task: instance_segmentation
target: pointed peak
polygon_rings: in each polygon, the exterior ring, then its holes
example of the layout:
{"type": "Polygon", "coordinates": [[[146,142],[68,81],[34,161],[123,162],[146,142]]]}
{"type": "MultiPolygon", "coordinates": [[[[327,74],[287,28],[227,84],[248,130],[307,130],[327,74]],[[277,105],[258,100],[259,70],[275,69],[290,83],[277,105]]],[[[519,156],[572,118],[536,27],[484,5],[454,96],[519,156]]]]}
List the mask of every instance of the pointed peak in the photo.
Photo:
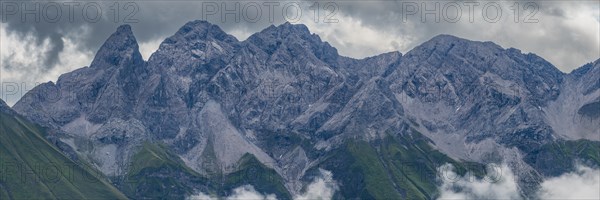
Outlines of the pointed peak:
{"type": "Polygon", "coordinates": [[[120,65],[121,60],[130,59],[141,59],[141,55],[139,52],[139,47],[136,39],[133,33],[130,25],[120,25],[117,29],[104,43],[98,51],[90,67],[109,66],[115,66],[120,65]]]}
{"type": "Polygon", "coordinates": [[[203,40],[211,38],[218,40],[234,42],[238,41],[236,38],[226,33],[218,26],[207,21],[201,20],[195,20],[188,22],[184,25],[176,32],[174,36],[167,38],[166,43],[173,43],[179,40],[184,41],[203,40]]]}
{"type": "Polygon", "coordinates": [[[125,25],[120,25],[112,35],[108,38],[103,46],[103,47],[108,44],[113,45],[118,45],[122,46],[133,45],[137,46],[137,42],[132,30],[131,26],[127,24],[123,24],[125,25]]]}
{"type": "Polygon", "coordinates": [[[0,100],[0,112],[9,114],[13,114],[14,112],[1,98],[0,100]]]}
{"type": "Polygon", "coordinates": [[[129,34],[133,35],[133,33],[130,25],[128,24],[123,24],[118,27],[116,32],[118,33],[122,33],[129,34]]]}
{"type": "Polygon", "coordinates": [[[0,107],[8,107],[8,106],[1,98],[0,101],[0,107]]]}
{"type": "Polygon", "coordinates": [[[193,30],[194,29],[198,30],[198,29],[217,28],[219,27],[207,21],[203,20],[193,20],[195,21],[191,21],[187,22],[184,26],[182,26],[178,32],[182,32],[186,33],[193,30]]]}
{"type": "Polygon", "coordinates": [[[250,36],[247,41],[254,43],[263,43],[259,41],[268,40],[301,40],[308,41],[311,43],[316,44],[330,45],[326,42],[323,42],[319,36],[315,34],[311,34],[307,26],[303,24],[293,24],[289,22],[286,22],[277,26],[271,25],[261,31],[250,36]]]}
{"type": "MultiPolygon", "coordinates": [[[[251,35],[246,41],[260,48],[268,54],[272,54],[282,46],[292,47],[293,46],[305,48],[306,52],[314,54],[317,58],[332,64],[339,54],[336,49],[326,42],[321,40],[319,36],[315,34],[311,34],[307,26],[303,24],[293,24],[289,22],[286,22],[277,26],[272,25],[255,34],[251,35]]],[[[282,49],[288,49],[287,47],[282,49]]]]}
{"type": "Polygon", "coordinates": [[[287,21],[283,23],[278,26],[278,27],[283,28],[295,28],[308,29],[306,25],[302,24],[293,24],[288,21],[287,21]]]}
{"type": "Polygon", "coordinates": [[[220,27],[207,21],[203,20],[196,20],[188,22],[178,30],[176,34],[184,35],[193,34],[201,34],[206,35],[210,34],[215,35],[219,35],[226,34],[220,27]]]}
{"type": "Polygon", "coordinates": [[[291,32],[299,34],[309,35],[311,34],[307,26],[303,24],[293,24],[289,22],[285,21],[287,22],[281,24],[277,26],[272,25],[262,31],[267,31],[267,32],[271,31],[289,33],[291,32]]]}

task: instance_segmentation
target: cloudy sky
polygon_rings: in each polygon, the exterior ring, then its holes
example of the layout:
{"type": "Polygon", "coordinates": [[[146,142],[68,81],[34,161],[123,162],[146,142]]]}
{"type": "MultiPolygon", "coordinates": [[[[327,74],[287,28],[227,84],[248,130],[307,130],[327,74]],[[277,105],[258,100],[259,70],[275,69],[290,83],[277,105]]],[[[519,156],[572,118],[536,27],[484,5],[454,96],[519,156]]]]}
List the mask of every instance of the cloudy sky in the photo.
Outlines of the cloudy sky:
{"type": "Polygon", "coordinates": [[[159,0],[126,2],[125,1],[44,1],[34,2],[0,1],[0,66],[1,97],[11,106],[23,94],[37,84],[49,81],[56,81],[59,75],[87,65],[91,62],[96,51],[107,37],[121,24],[130,24],[140,44],[140,50],[146,60],[162,40],[176,32],[179,27],[191,20],[202,19],[218,25],[227,32],[242,40],[272,24],[278,25],[286,21],[306,24],[312,32],[331,44],[343,55],[358,58],[370,56],[391,51],[407,52],[416,46],[438,34],[449,34],[472,40],[483,41],[492,41],[506,48],[512,47],[540,55],[566,73],[584,64],[600,58],[600,3],[594,0],[578,1],[492,1],[455,1],[451,0],[435,1],[360,1],[356,0],[336,2],[322,1],[230,1],[226,2],[182,0],[172,2],[159,0]]]}

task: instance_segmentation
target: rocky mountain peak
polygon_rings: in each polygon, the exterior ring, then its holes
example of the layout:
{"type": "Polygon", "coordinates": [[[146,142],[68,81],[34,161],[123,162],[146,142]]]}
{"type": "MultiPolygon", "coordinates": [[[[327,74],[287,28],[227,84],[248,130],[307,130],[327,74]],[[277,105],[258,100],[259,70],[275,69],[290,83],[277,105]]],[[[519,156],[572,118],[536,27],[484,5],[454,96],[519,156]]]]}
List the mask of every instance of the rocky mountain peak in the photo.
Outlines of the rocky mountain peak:
{"type": "Polygon", "coordinates": [[[247,42],[257,46],[258,47],[268,54],[272,54],[278,50],[284,50],[294,54],[313,53],[317,58],[330,64],[334,62],[335,58],[339,56],[337,50],[328,43],[321,40],[319,36],[315,34],[311,34],[307,26],[300,24],[292,24],[288,22],[277,26],[272,25],[259,32],[252,35],[248,38],[247,42]]]}
{"type": "Polygon", "coordinates": [[[333,49],[327,42],[322,41],[318,35],[311,33],[306,25],[302,24],[292,24],[288,22],[283,23],[283,24],[276,26],[271,25],[260,32],[256,33],[249,37],[249,41],[253,42],[257,42],[256,39],[261,38],[267,38],[279,40],[284,41],[284,40],[291,41],[306,41],[318,46],[324,45],[328,46],[333,49]]]}
{"type": "Polygon", "coordinates": [[[120,25],[117,29],[105,42],[98,51],[90,67],[96,67],[105,68],[113,66],[125,66],[130,65],[134,63],[142,63],[143,61],[142,57],[139,51],[139,47],[135,37],[131,29],[130,25],[120,25]]]}
{"type": "MultiPolygon", "coordinates": [[[[589,89],[569,89],[570,85],[561,85],[562,74],[546,61],[534,54],[524,54],[516,49],[505,49],[491,42],[479,42],[448,35],[438,35],[407,53],[392,52],[358,60],[338,55],[337,50],[313,33],[304,25],[287,23],[269,27],[241,42],[211,23],[199,20],[187,23],[172,36],[166,39],[146,63],[142,60],[131,28],[127,25],[119,27],[100,49],[90,68],[83,68],[62,76],[56,85],[50,83],[42,84],[31,90],[13,107],[15,111],[34,122],[59,130],[64,138],[81,140],[86,146],[71,142],[63,144],[89,159],[106,175],[115,176],[125,175],[127,167],[142,141],[150,140],[163,143],[183,160],[183,164],[200,173],[223,167],[234,167],[245,153],[253,154],[259,162],[271,167],[288,182],[291,191],[309,173],[310,166],[328,158],[332,149],[343,148],[347,140],[359,139],[370,148],[368,142],[390,141],[388,135],[403,140],[422,134],[443,153],[465,160],[486,161],[483,155],[495,153],[497,146],[506,158],[520,157],[518,150],[526,153],[554,140],[557,130],[569,130],[568,111],[582,110],[583,116],[596,116],[585,108],[596,106],[597,90],[599,61],[574,72],[585,74],[581,79],[597,82],[576,82],[572,86],[590,85],[589,89]],[[564,108],[559,106],[570,104],[581,97],[586,98],[575,106],[564,108]],[[517,148],[514,154],[503,150],[517,148]],[[565,114],[548,117],[551,112],[565,114]],[[494,148],[479,148],[490,143],[494,148]],[[557,101],[559,94],[569,96],[557,101]],[[558,123],[547,123],[547,117],[558,123]],[[54,98],[58,89],[61,98],[54,98]]],[[[597,121],[590,121],[585,131],[597,130],[597,121]]],[[[380,155],[373,152],[374,160],[391,154],[380,155]]],[[[0,100],[0,110],[10,109],[0,100]]],[[[333,173],[346,173],[343,168],[333,173]]],[[[231,171],[222,170],[224,176],[231,171]]]]}
{"type": "Polygon", "coordinates": [[[590,94],[600,89],[600,59],[595,61],[587,64],[572,71],[568,76],[576,82],[578,82],[579,86],[583,89],[585,95],[590,94]]]}
{"type": "Polygon", "coordinates": [[[229,42],[239,42],[236,38],[224,32],[219,26],[215,25],[203,20],[195,20],[187,23],[178,30],[173,37],[168,38],[165,42],[169,43],[174,42],[184,42],[202,40],[215,40],[229,42]]]}
{"type": "Polygon", "coordinates": [[[1,99],[0,100],[0,112],[8,113],[12,111],[8,105],[1,99]]]}
{"type": "Polygon", "coordinates": [[[592,71],[600,69],[600,59],[597,59],[596,61],[588,63],[572,71],[569,75],[580,77],[589,73],[592,71]]]}
{"type": "MultiPolygon", "coordinates": [[[[504,79],[521,79],[521,75],[532,76],[540,76],[547,81],[539,80],[543,82],[551,81],[554,85],[561,82],[561,77],[563,73],[550,63],[537,55],[532,53],[524,53],[517,49],[513,48],[506,49],[492,42],[488,42],[473,41],[449,35],[438,35],[408,52],[405,57],[412,62],[409,63],[425,63],[434,69],[439,68],[446,68],[445,70],[464,72],[470,65],[476,74],[487,72],[501,76],[504,79]],[[517,76],[513,75],[520,74],[517,76]]],[[[412,66],[415,70],[422,67],[412,66]]]]}
{"type": "Polygon", "coordinates": [[[290,22],[286,22],[278,26],[271,26],[265,30],[271,31],[286,32],[289,34],[310,35],[310,32],[307,26],[303,24],[291,24],[290,22]]]}
{"type": "Polygon", "coordinates": [[[445,34],[440,34],[435,36],[428,41],[433,42],[449,42],[463,40],[467,40],[456,36],[445,34]]]}
{"type": "Polygon", "coordinates": [[[172,67],[179,75],[194,73],[193,70],[198,69],[207,69],[207,66],[216,67],[214,71],[223,66],[218,64],[231,57],[238,48],[239,42],[235,37],[226,33],[218,26],[202,20],[195,20],[187,23],[182,27],[173,35],[164,40],[161,44],[157,52],[153,53],[148,62],[149,69],[168,69],[172,67]]]}
{"type": "Polygon", "coordinates": [[[535,54],[531,53],[524,53],[520,50],[515,48],[504,48],[494,42],[486,41],[474,41],[450,35],[441,34],[436,36],[407,53],[407,55],[413,55],[417,57],[429,59],[434,58],[445,58],[443,59],[435,59],[438,61],[447,61],[448,56],[454,57],[467,60],[470,62],[485,64],[478,70],[486,71],[490,70],[502,74],[509,74],[508,70],[531,71],[543,71],[538,73],[547,74],[551,76],[559,76],[563,73],[549,62],[535,54]],[[495,68],[494,63],[502,62],[501,69],[495,68]],[[433,57],[431,55],[438,55],[433,57]]]}
{"type": "Polygon", "coordinates": [[[1,99],[0,100],[0,113],[8,114],[9,115],[14,116],[18,115],[16,111],[14,110],[9,106],[1,99]]]}
{"type": "Polygon", "coordinates": [[[498,45],[492,42],[485,42],[473,41],[465,39],[450,35],[441,34],[434,37],[413,49],[406,54],[425,55],[435,53],[441,55],[445,55],[453,51],[459,55],[467,53],[488,54],[492,55],[504,49],[498,45]]]}

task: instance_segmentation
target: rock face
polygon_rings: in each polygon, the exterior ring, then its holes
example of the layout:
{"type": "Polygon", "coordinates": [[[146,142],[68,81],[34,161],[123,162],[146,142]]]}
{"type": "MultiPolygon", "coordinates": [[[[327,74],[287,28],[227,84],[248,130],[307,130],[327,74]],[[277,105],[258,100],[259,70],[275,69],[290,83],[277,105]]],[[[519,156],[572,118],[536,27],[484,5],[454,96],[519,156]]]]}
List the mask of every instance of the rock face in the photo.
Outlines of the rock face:
{"type": "Polygon", "coordinates": [[[0,112],[6,113],[9,114],[13,114],[14,112],[4,101],[0,99],[0,112]]]}
{"type": "Polygon", "coordinates": [[[446,35],[437,36],[403,55],[393,52],[363,59],[356,59],[340,56],[335,48],[309,32],[306,26],[286,23],[278,26],[271,26],[243,41],[239,41],[216,26],[204,21],[194,21],[186,24],[172,36],[166,39],[147,61],[142,60],[136,40],[129,26],[120,26],[99,50],[91,65],[60,76],[56,84],[51,82],[38,86],[26,94],[14,107],[17,112],[35,122],[59,131],[61,141],[90,161],[106,175],[119,177],[126,173],[129,161],[136,148],[145,141],[159,141],[166,144],[192,169],[204,175],[216,167],[221,173],[230,174],[244,154],[250,153],[265,165],[272,168],[285,179],[287,188],[293,195],[302,189],[302,179],[307,171],[316,166],[327,153],[341,146],[349,139],[376,142],[388,136],[402,136],[410,130],[416,130],[428,137],[436,148],[455,159],[478,162],[507,162],[527,175],[521,179],[536,180],[540,175],[522,159],[523,155],[555,140],[584,138],[599,141],[600,59],[566,75],[535,54],[524,54],[516,49],[505,49],[491,42],[477,42],[446,35]]]}
{"type": "Polygon", "coordinates": [[[575,70],[566,76],[565,81],[561,89],[561,94],[556,101],[552,102],[548,108],[546,117],[553,128],[561,137],[572,139],[577,139],[600,140],[600,122],[600,59],[575,70]]]}
{"type": "MultiPolygon", "coordinates": [[[[423,131],[440,145],[446,141],[442,135],[452,134],[459,136],[468,143],[477,143],[489,139],[507,148],[516,147],[524,153],[556,138],[555,132],[545,119],[544,108],[558,98],[564,75],[549,63],[534,54],[523,54],[515,49],[504,49],[490,42],[476,42],[445,35],[440,35],[408,52],[403,58],[397,70],[386,77],[387,86],[406,109],[407,115],[415,117],[418,123],[424,125],[423,131]]],[[[456,146],[446,147],[440,146],[447,151],[456,151],[456,146]]],[[[453,154],[460,158],[471,158],[475,155],[467,155],[453,154]]]]}

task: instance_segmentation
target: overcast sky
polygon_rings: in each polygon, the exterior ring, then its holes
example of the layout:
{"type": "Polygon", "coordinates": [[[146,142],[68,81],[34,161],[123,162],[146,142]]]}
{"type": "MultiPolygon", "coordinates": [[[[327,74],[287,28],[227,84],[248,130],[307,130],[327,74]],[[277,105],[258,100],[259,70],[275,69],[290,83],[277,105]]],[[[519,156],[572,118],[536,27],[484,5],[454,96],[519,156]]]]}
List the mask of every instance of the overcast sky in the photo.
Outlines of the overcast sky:
{"type": "Polygon", "coordinates": [[[585,1],[475,1],[429,0],[424,3],[420,1],[361,1],[355,0],[332,3],[327,1],[293,1],[287,2],[265,1],[231,1],[225,4],[217,1],[135,1],[131,2],[101,1],[45,1],[35,2],[1,1],[0,6],[0,65],[1,97],[10,105],[14,104],[22,94],[39,83],[56,80],[59,75],[90,64],[95,53],[109,35],[121,24],[130,24],[139,43],[142,54],[146,60],[163,40],[177,31],[182,25],[191,20],[202,19],[218,25],[228,33],[242,40],[272,24],[278,25],[286,21],[306,24],[310,30],[337,48],[341,55],[360,58],[392,51],[406,52],[437,34],[449,34],[472,40],[494,42],[505,48],[513,47],[523,51],[538,54],[566,73],[576,68],[600,58],[600,4],[597,0],[585,1]]]}

